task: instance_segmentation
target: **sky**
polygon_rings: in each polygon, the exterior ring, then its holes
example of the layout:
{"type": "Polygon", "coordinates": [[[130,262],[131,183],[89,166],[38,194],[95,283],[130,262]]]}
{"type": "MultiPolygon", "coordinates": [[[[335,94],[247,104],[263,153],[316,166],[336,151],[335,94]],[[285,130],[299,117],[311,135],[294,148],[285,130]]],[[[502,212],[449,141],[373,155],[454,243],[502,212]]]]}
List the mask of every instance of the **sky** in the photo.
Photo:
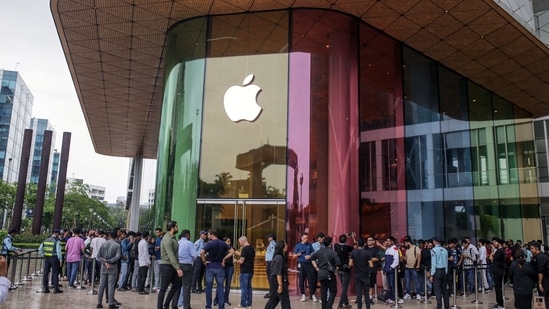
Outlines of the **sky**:
{"type": "MultiPolygon", "coordinates": [[[[56,132],[56,149],[60,152],[63,132],[72,132],[67,177],[84,179],[84,183],[106,187],[105,200],[114,203],[118,196],[125,196],[129,169],[129,158],[114,157],[96,154],[91,139],[67,64],[49,7],[49,0],[0,0],[0,25],[2,41],[0,45],[0,69],[18,71],[34,97],[32,117],[49,119],[56,132]]],[[[143,171],[144,175],[154,174],[154,160],[145,160],[143,171]]],[[[143,193],[154,187],[154,177],[145,177],[142,185],[143,193]]],[[[146,194],[142,193],[142,201],[146,199],[146,194]]]]}

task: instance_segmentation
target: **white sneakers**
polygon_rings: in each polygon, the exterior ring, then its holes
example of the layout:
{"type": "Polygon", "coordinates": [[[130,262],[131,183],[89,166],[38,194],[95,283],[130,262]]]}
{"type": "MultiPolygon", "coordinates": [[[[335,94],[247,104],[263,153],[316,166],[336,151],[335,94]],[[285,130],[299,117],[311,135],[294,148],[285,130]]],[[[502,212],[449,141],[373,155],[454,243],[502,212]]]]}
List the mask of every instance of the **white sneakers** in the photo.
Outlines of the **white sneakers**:
{"type": "Polygon", "coordinates": [[[411,298],[411,297],[407,292],[403,297],[404,300],[410,300],[411,298]]]}
{"type": "Polygon", "coordinates": [[[305,295],[303,293],[300,300],[302,302],[306,302],[306,300],[307,300],[305,295]]]}
{"type": "Polygon", "coordinates": [[[312,295],[313,302],[318,302],[318,300],[315,295],[312,295]]]}
{"type": "Polygon", "coordinates": [[[421,295],[419,293],[416,295],[416,299],[419,301],[423,300],[422,299],[421,295]]]}

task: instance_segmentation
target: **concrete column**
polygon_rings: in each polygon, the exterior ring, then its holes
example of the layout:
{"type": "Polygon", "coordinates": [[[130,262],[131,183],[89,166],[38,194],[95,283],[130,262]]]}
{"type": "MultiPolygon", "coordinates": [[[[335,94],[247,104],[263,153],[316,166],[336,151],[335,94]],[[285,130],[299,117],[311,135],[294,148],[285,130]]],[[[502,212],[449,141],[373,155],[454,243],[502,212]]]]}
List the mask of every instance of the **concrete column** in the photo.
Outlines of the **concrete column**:
{"type": "Polygon", "coordinates": [[[137,155],[133,160],[133,189],[131,203],[129,206],[129,230],[134,231],[139,231],[139,213],[140,195],[142,179],[143,159],[143,155],[137,155]]]}

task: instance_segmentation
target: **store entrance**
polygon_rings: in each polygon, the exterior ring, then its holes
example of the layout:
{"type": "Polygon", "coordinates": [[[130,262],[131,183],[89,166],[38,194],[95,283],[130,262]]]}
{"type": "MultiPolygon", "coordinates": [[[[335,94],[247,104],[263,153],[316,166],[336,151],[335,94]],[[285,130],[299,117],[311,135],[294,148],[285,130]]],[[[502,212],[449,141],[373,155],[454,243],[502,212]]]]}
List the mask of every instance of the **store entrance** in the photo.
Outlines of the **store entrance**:
{"type": "MultiPolygon", "coordinates": [[[[271,233],[276,234],[280,239],[284,238],[286,218],[286,200],[259,200],[241,199],[229,200],[199,199],[197,202],[197,223],[196,230],[213,228],[218,231],[220,239],[227,237],[231,238],[233,247],[238,250],[240,249],[238,242],[239,236],[246,236],[251,246],[255,248],[256,254],[252,287],[256,290],[260,289],[264,290],[268,290],[268,283],[266,274],[265,259],[266,248],[268,244],[266,236],[271,233]]],[[[239,289],[239,268],[237,263],[234,264],[234,275],[231,284],[231,288],[235,289],[239,289]]]]}

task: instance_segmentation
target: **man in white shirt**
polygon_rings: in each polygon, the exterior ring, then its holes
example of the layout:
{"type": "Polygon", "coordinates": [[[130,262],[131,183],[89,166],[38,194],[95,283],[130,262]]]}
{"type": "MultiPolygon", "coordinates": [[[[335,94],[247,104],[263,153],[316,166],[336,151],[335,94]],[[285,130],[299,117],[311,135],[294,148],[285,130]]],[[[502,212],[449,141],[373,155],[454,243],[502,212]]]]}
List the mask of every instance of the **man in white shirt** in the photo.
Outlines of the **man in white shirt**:
{"type": "Polygon", "coordinates": [[[479,239],[478,244],[479,255],[478,258],[478,264],[480,275],[481,284],[479,284],[479,289],[484,286],[484,291],[486,291],[490,288],[488,283],[487,276],[487,256],[486,241],[482,239],[479,239]]]}
{"type": "Polygon", "coordinates": [[[149,231],[145,231],[142,233],[142,237],[138,244],[138,258],[139,266],[137,282],[137,290],[140,295],[145,295],[150,294],[144,290],[145,282],[149,268],[151,264],[151,260],[148,249],[149,235],[149,231]]]}
{"type": "Polygon", "coordinates": [[[104,231],[100,230],[96,232],[96,237],[93,238],[90,243],[91,255],[92,260],[96,259],[95,260],[95,280],[98,281],[100,276],[99,275],[101,264],[96,260],[100,249],[103,244],[106,243],[106,235],[104,231]]]}

